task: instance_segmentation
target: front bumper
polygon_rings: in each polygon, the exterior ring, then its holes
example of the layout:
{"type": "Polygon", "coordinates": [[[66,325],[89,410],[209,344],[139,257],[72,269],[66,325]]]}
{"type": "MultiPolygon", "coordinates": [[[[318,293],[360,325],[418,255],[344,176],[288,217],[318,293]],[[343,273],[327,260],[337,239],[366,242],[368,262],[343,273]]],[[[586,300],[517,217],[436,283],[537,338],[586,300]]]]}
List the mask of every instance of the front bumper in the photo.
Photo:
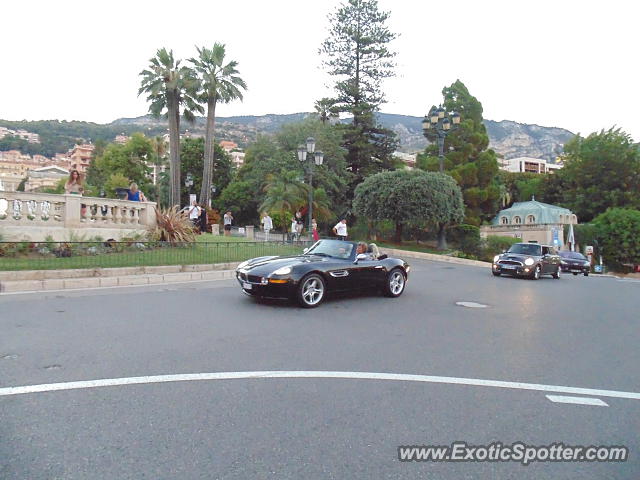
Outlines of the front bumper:
{"type": "Polygon", "coordinates": [[[590,272],[590,268],[589,266],[579,265],[561,265],[561,269],[563,272],[572,273],[588,273],[590,272]]]}
{"type": "MultiPolygon", "coordinates": [[[[243,276],[240,272],[236,271],[236,278],[244,293],[252,296],[259,297],[281,299],[291,299],[295,289],[294,282],[288,279],[283,283],[270,283],[268,278],[262,276],[259,281],[255,278],[249,279],[247,276],[243,276]]],[[[285,279],[277,279],[281,281],[285,279]]]]}
{"type": "Polygon", "coordinates": [[[514,276],[533,276],[535,267],[535,264],[530,266],[511,265],[507,265],[492,263],[492,271],[496,273],[506,274],[514,276]]]}

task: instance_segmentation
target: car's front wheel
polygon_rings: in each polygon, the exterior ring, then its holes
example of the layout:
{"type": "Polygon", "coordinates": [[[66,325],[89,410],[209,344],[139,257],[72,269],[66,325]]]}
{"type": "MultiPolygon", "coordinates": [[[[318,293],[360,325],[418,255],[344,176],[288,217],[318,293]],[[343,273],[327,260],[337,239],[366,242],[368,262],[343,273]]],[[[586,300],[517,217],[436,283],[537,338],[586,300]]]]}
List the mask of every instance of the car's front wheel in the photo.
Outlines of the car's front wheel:
{"type": "Polygon", "coordinates": [[[322,277],[317,274],[310,274],[302,279],[299,284],[296,294],[296,298],[299,305],[304,308],[313,308],[318,306],[324,299],[326,292],[326,286],[322,277]]]}
{"type": "Polygon", "coordinates": [[[585,277],[589,275],[589,272],[584,272],[584,275],[585,277]]]}
{"type": "Polygon", "coordinates": [[[537,280],[540,278],[541,274],[541,269],[540,265],[536,265],[536,266],[533,273],[530,279],[537,280]]]}
{"type": "Polygon", "coordinates": [[[403,271],[399,268],[395,268],[388,274],[387,279],[384,290],[385,295],[389,297],[399,297],[403,293],[406,283],[406,277],[403,271]]]}

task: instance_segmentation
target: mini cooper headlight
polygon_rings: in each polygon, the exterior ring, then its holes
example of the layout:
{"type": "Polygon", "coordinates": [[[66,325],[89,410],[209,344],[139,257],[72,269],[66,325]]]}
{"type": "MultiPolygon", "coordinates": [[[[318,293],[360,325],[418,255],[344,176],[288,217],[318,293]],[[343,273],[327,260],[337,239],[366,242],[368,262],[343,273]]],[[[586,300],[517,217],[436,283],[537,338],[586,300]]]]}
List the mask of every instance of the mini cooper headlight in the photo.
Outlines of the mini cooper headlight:
{"type": "Polygon", "coordinates": [[[591,264],[589,261],[585,261],[584,264],[584,266],[589,266],[590,268],[591,264]]]}
{"type": "Polygon", "coordinates": [[[291,267],[289,266],[285,266],[287,267],[282,267],[273,272],[273,274],[278,275],[286,275],[290,273],[291,273],[291,267]]]}
{"type": "Polygon", "coordinates": [[[237,267],[238,270],[243,268],[247,266],[249,263],[249,261],[245,261],[241,263],[240,263],[237,267]]]}
{"type": "Polygon", "coordinates": [[[496,255],[495,257],[494,255],[493,261],[494,263],[498,261],[500,259],[500,255],[496,255]]]}
{"type": "Polygon", "coordinates": [[[532,258],[528,258],[524,261],[525,265],[530,266],[534,264],[535,263],[533,259],[532,258]]]}

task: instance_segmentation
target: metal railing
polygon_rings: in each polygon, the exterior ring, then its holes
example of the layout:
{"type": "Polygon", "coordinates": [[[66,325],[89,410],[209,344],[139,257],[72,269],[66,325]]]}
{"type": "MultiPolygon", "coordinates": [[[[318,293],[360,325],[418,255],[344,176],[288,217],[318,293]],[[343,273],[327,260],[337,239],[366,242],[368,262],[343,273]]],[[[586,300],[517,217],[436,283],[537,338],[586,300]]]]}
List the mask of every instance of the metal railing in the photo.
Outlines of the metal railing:
{"type": "Polygon", "coordinates": [[[0,271],[19,270],[38,270],[84,268],[99,268],[144,266],[211,264],[237,262],[252,258],[264,256],[293,255],[301,253],[304,248],[310,246],[312,242],[301,241],[292,243],[274,242],[198,242],[178,244],[171,244],[164,242],[129,241],[125,242],[105,241],[101,242],[25,242],[0,242],[0,271]]]}

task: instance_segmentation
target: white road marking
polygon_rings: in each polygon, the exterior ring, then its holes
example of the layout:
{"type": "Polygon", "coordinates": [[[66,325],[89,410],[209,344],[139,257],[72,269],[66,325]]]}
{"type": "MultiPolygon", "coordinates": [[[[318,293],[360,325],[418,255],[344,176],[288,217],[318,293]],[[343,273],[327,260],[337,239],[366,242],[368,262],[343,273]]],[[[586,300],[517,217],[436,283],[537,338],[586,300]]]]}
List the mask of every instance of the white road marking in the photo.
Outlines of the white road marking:
{"type": "Polygon", "coordinates": [[[606,397],[640,400],[640,393],[608,390],[503,381],[453,377],[369,372],[315,371],[251,371],[247,372],[222,372],[147,376],[103,379],[0,388],[0,397],[5,396],[56,391],[102,387],[147,384],[192,381],[279,378],[346,379],[369,380],[389,380],[458,385],[504,388],[520,390],[528,390],[579,395],[606,397]]]}
{"type": "Polygon", "coordinates": [[[583,405],[602,406],[608,407],[609,405],[603,401],[598,398],[579,397],[569,396],[545,395],[549,400],[556,403],[563,403],[583,405]]]}

